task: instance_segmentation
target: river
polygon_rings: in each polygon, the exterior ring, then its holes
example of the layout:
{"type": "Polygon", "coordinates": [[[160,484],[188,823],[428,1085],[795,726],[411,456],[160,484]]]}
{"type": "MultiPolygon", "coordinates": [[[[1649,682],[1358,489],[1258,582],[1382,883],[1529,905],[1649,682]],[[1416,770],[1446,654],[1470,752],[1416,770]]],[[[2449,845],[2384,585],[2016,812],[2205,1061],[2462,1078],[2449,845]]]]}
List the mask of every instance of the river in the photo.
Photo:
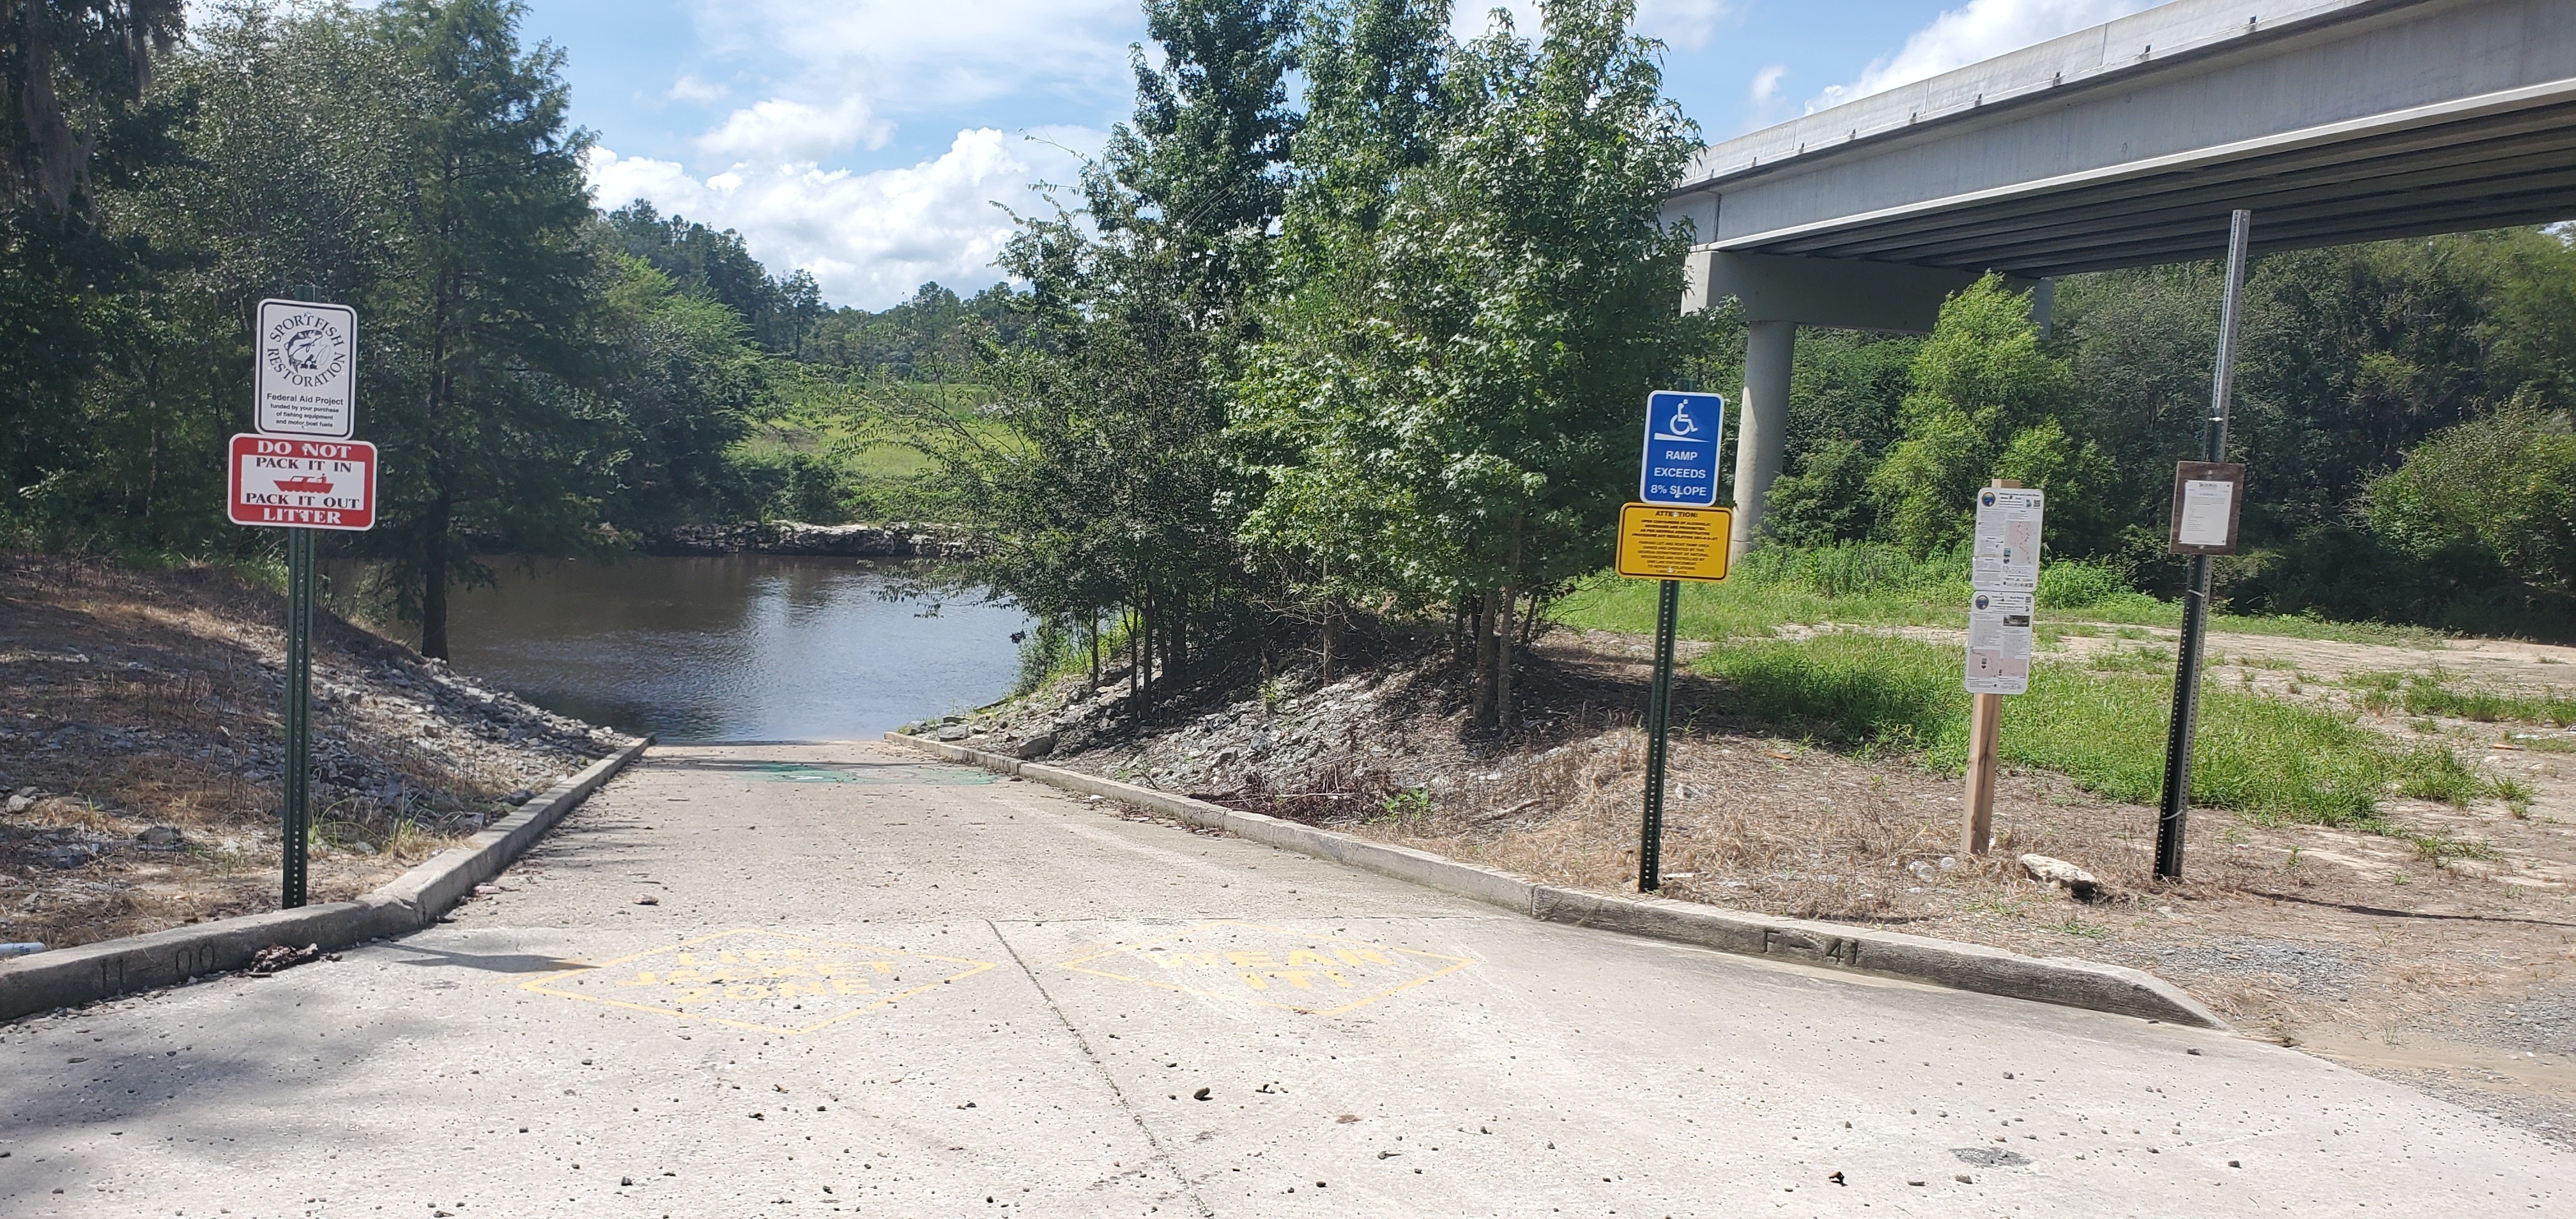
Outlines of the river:
{"type": "Polygon", "coordinates": [[[550,562],[531,572],[504,565],[499,586],[460,591],[452,598],[451,663],[557,712],[674,742],[847,740],[875,736],[909,721],[984,705],[1007,694],[1017,671],[1017,649],[1009,636],[1029,623],[1015,608],[938,595],[899,597],[900,568],[864,560],[745,555],[717,557],[641,557],[614,563],[550,562]]]}

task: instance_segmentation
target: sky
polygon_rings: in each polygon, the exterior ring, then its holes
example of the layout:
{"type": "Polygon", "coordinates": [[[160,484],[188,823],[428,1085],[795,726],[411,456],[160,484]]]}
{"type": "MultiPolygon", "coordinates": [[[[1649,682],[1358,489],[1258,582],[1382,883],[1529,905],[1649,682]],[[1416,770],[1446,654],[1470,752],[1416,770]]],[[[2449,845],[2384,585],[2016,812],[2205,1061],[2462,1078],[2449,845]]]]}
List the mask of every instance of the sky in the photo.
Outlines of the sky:
{"type": "MultiPolygon", "coordinates": [[[[1042,207],[1032,182],[1066,183],[1133,106],[1128,47],[1144,37],[1137,0],[529,0],[523,39],[550,42],[564,54],[575,120],[596,137],[589,177],[602,207],[644,197],[666,212],[736,230],[771,270],[808,269],[832,303],[882,310],[932,280],[966,294],[1002,279],[991,264],[1012,229],[1009,211],[1042,207]]],[[[2151,7],[2147,0],[1639,0],[1639,31],[1666,43],[1666,89],[1714,141],[2151,7]]],[[[1481,31],[1493,4],[1467,0],[1459,7],[1461,32],[1481,31]]],[[[1537,30],[1536,0],[1508,0],[1521,31],[1537,30]]]]}

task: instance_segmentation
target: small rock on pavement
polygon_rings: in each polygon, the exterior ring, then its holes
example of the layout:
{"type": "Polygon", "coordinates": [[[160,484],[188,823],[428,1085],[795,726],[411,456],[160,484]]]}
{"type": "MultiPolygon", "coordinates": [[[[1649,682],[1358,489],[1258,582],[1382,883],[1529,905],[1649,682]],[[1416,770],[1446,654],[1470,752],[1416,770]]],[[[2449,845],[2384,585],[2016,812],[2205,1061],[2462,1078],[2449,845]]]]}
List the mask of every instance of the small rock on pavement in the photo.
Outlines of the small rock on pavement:
{"type": "Polygon", "coordinates": [[[137,841],[148,846],[167,847],[180,845],[184,836],[176,827],[166,826],[152,826],[139,833],[136,837],[137,841]]]}
{"type": "Polygon", "coordinates": [[[1056,746],[1056,737],[1052,734],[1042,734],[1021,743],[1017,748],[1016,756],[1023,760],[1035,760],[1044,758],[1052,754],[1056,746]]]}
{"type": "Polygon", "coordinates": [[[657,906],[659,903],[657,897],[650,895],[645,895],[637,898],[634,904],[645,906],[657,906]]]}
{"type": "Polygon", "coordinates": [[[2050,857],[2034,854],[2024,854],[2019,858],[2023,866],[2034,879],[2065,889],[2080,900],[2091,900],[2103,894],[2103,886],[2096,877],[2074,864],[2050,857]]]}
{"type": "Polygon", "coordinates": [[[248,971],[251,976],[263,977],[272,975],[282,970],[317,960],[339,960],[338,954],[323,954],[315,943],[299,948],[279,944],[273,944],[259,950],[254,954],[248,971]]]}

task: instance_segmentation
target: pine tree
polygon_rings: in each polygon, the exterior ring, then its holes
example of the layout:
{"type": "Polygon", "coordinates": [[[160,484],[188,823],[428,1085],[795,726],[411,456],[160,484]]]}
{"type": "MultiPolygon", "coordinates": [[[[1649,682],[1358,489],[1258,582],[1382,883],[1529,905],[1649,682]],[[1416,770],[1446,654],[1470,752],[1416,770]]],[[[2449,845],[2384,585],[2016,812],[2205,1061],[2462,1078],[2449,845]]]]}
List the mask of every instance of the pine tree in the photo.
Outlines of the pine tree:
{"type": "Polygon", "coordinates": [[[400,0],[379,10],[375,33],[405,67],[398,191],[385,219],[400,227],[405,262],[360,326],[373,328],[375,354],[397,370],[403,384],[373,411],[371,434],[384,447],[379,526],[363,545],[384,560],[401,606],[418,614],[424,655],[446,656],[448,596],[454,585],[491,578],[475,555],[478,542],[540,553],[578,549],[605,487],[604,420],[583,408],[578,392],[605,369],[590,321],[610,279],[588,234],[592,215],[580,164],[587,135],[568,129],[560,55],[549,46],[523,52],[515,35],[519,8],[502,0],[400,0]]]}

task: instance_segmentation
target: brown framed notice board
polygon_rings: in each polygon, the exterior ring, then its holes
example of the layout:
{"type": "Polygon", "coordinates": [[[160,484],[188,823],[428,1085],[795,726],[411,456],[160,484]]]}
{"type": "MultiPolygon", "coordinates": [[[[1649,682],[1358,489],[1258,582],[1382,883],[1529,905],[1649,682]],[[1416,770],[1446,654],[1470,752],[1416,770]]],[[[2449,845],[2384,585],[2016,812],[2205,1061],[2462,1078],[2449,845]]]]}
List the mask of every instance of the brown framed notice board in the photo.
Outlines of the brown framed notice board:
{"type": "Polygon", "coordinates": [[[2169,552],[2184,555],[2232,555],[2238,552],[2239,524],[2244,497],[2246,468],[2244,464],[2186,461],[2177,463],[2169,528],[2169,552]]]}

